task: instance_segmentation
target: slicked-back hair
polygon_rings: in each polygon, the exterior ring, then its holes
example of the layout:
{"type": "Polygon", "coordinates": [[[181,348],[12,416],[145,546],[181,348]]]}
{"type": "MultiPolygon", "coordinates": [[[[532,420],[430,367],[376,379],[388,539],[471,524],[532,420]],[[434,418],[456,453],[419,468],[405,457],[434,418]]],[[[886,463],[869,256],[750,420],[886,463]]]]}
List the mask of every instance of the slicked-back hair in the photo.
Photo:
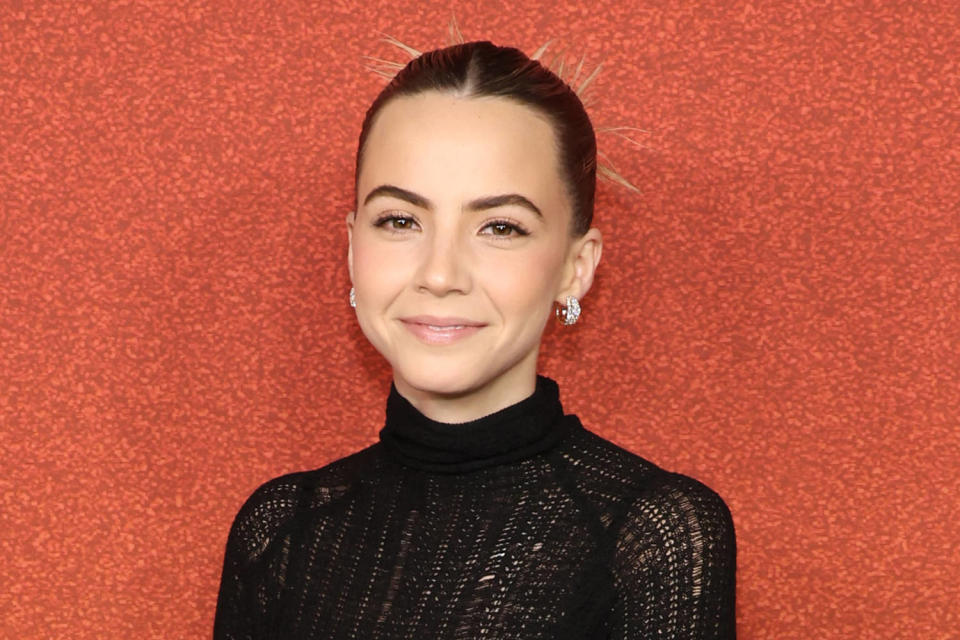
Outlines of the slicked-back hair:
{"type": "Polygon", "coordinates": [[[378,113],[394,98],[434,91],[466,97],[502,97],[532,108],[547,118],[553,129],[561,176],[565,184],[572,212],[571,234],[578,237],[586,233],[592,223],[597,173],[597,144],[593,126],[583,104],[575,91],[555,73],[517,48],[499,46],[485,40],[460,43],[423,53],[408,62],[381,91],[367,111],[362,126],[357,149],[355,172],[355,203],[366,141],[378,113]]]}

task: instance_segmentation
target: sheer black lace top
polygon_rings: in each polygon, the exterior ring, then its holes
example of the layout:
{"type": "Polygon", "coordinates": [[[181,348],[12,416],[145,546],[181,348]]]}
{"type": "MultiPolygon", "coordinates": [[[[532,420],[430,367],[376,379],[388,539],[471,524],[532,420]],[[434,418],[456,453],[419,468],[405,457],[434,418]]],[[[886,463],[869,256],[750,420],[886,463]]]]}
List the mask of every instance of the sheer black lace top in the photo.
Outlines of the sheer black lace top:
{"type": "Polygon", "coordinates": [[[392,386],[386,402],[386,419],[377,443],[318,469],[287,474],[265,482],[244,502],[229,531],[214,622],[214,640],[275,639],[612,639],[643,638],[698,640],[735,637],[735,533],[729,509],[716,493],[691,477],[669,472],[587,430],[574,414],[564,414],[555,381],[539,375],[534,393],[522,401],[471,422],[450,425],[426,418],[392,386]]]}

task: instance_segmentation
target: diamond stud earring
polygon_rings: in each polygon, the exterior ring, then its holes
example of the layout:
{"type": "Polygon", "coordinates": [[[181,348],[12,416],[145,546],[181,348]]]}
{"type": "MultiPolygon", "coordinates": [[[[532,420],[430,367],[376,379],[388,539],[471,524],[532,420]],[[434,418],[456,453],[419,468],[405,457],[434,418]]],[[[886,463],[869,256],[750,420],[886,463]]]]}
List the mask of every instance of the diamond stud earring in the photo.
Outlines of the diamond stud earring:
{"type": "Polygon", "coordinates": [[[571,325],[576,323],[581,313],[581,307],[578,299],[573,296],[567,296],[565,302],[565,307],[556,307],[556,317],[565,325],[571,325]]]}
{"type": "Polygon", "coordinates": [[[355,308],[356,306],[356,295],[355,288],[353,287],[352,286],[349,292],[349,303],[351,307],[355,308]]]}

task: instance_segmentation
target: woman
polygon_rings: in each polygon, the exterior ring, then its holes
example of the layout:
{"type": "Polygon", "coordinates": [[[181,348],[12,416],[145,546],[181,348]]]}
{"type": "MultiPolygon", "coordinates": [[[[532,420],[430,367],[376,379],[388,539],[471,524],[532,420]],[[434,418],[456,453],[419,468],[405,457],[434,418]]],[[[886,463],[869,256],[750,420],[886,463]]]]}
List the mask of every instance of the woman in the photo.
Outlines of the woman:
{"type": "Polygon", "coordinates": [[[215,638],[458,638],[473,639],[644,638],[697,639],[734,637],[735,538],[729,510],[718,495],[696,480],[664,470],[585,429],[575,415],[563,413],[556,382],[535,372],[541,336],[555,306],[564,325],[575,324],[601,255],[602,237],[591,224],[596,177],[596,146],[593,128],[577,94],[553,73],[518,50],[485,42],[462,43],[418,56],[396,76],[369,108],[360,136],[356,168],[356,210],[347,215],[350,298],[363,333],[392,366],[393,376],[379,442],[316,470],[292,473],[267,481],[248,498],[235,519],[228,538],[214,631],[215,638]]]}

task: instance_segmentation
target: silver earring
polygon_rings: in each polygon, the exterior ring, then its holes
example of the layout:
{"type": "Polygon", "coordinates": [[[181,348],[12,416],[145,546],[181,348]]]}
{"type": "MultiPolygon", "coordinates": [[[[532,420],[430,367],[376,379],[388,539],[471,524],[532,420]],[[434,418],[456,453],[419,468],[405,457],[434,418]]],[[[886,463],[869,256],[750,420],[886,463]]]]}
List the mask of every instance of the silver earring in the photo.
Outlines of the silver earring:
{"type": "Polygon", "coordinates": [[[356,295],[355,288],[353,287],[352,286],[349,292],[349,302],[351,307],[355,308],[356,306],[356,295]]]}
{"type": "Polygon", "coordinates": [[[581,313],[581,307],[578,299],[573,296],[567,296],[565,301],[566,303],[565,307],[556,307],[556,317],[565,325],[571,325],[576,323],[581,313]]]}

